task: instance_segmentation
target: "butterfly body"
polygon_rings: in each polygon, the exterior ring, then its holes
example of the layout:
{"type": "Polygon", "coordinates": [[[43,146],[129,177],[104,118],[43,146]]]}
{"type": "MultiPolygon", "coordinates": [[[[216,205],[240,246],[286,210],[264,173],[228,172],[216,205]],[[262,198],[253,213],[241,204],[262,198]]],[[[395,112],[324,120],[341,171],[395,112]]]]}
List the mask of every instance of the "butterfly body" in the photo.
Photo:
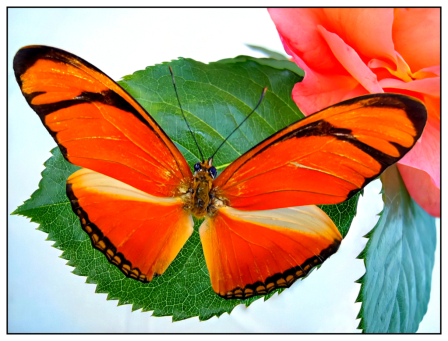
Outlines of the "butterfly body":
{"type": "Polygon", "coordinates": [[[407,153],[419,139],[426,123],[426,109],[420,100],[398,94],[371,94],[344,101],[298,121],[273,134],[228,165],[218,176],[212,158],[195,164],[193,172],[182,154],[149,113],[121,87],[93,65],[68,52],[48,46],[28,46],[19,50],[14,59],[15,76],[25,98],[56,142],[66,160],[82,168],[68,177],[66,189],[73,211],[79,218],[82,229],[88,233],[93,247],[100,251],[127,276],[146,283],[165,272],[194,231],[192,216],[205,219],[198,230],[212,287],[219,296],[229,299],[240,299],[266,294],[277,288],[288,287],[336,252],[342,240],[341,234],[332,220],[316,205],[335,204],[349,199],[407,153]]]}
{"type": "Polygon", "coordinates": [[[199,219],[208,216],[213,217],[219,208],[224,206],[227,201],[222,195],[219,195],[219,189],[213,186],[213,181],[216,176],[216,169],[212,164],[213,161],[210,157],[209,161],[196,163],[194,167],[195,172],[194,172],[192,180],[186,186],[181,185],[178,191],[181,195],[184,205],[184,209],[190,212],[194,216],[199,219]],[[185,187],[188,189],[185,192],[185,187]]]}

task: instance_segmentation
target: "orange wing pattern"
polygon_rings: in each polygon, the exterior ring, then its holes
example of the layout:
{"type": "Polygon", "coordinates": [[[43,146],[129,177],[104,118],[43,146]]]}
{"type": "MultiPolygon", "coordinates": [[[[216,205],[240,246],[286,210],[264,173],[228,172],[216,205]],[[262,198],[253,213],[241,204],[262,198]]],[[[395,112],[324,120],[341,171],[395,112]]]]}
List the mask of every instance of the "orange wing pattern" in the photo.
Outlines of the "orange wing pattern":
{"type": "MultiPolygon", "coordinates": [[[[322,263],[338,249],[342,238],[332,220],[318,207],[309,205],[338,203],[348,199],[409,151],[421,135],[426,121],[426,109],[422,103],[403,95],[378,94],[360,97],[340,103],[295,123],[270,137],[233,162],[213,183],[214,193],[228,200],[231,207],[224,207],[205,219],[199,230],[213,289],[222,297],[242,299],[268,293],[277,288],[288,287],[297,279],[307,275],[314,266],[322,263]]],[[[71,175],[67,181],[67,194],[84,230],[89,234],[93,246],[99,250],[127,276],[145,282],[163,273],[179,252],[193,231],[193,221],[180,198],[173,197],[180,184],[193,176],[183,156],[154,120],[126,91],[95,67],[78,57],[56,48],[41,46],[29,46],[21,49],[14,58],[15,76],[28,103],[36,111],[68,161],[84,168],[71,175]]]]}
{"type": "Polygon", "coordinates": [[[170,139],[141,106],[122,88],[94,66],[74,55],[52,47],[40,46],[27,46],[18,51],[14,59],[14,71],[22,92],[30,106],[37,112],[45,126],[57,143],[66,159],[73,164],[90,169],[109,176],[150,194],[161,197],[171,196],[182,180],[191,177],[191,172],[184,158],[170,139]]]}
{"type": "Polygon", "coordinates": [[[257,295],[266,294],[277,288],[288,287],[297,279],[306,275],[314,265],[322,264],[324,260],[337,251],[342,238],[332,220],[320,209],[316,205],[263,211],[241,211],[228,207],[220,209],[215,217],[206,219],[199,230],[208,269],[214,291],[224,298],[237,298],[242,299],[257,295]]]}
{"type": "Polygon", "coordinates": [[[73,210],[81,220],[82,228],[89,234],[93,246],[105,254],[109,261],[118,267],[127,276],[145,282],[151,281],[154,276],[161,275],[175,258],[193,231],[193,221],[190,214],[184,210],[182,201],[178,198],[161,198],[150,195],[112,178],[86,169],[81,169],[70,176],[67,181],[67,193],[70,199],[73,210]]]}
{"type": "Polygon", "coordinates": [[[264,141],[240,157],[222,172],[214,183],[229,201],[231,207],[242,210],[262,210],[296,206],[322,204],[335,204],[348,199],[375,178],[390,165],[396,162],[407,153],[421,136],[426,120],[426,109],[420,101],[399,94],[374,94],[360,97],[334,105],[287,127],[264,141]]]}

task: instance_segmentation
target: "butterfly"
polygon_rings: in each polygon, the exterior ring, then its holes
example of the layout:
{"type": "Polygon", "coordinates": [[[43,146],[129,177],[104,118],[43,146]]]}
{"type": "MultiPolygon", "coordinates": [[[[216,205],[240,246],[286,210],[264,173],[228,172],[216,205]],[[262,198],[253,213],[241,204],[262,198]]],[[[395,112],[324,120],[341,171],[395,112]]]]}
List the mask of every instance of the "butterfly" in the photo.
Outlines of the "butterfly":
{"type": "Polygon", "coordinates": [[[335,204],[349,199],[407,153],[419,139],[426,123],[426,107],[418,100],[404,95],[383,93],[362,96],[333,105],[288,126],[269,137],[235,160],[218,175],[211,156],[195,164],[192,171],[179,150],[148,112],[121,87],[96,67],[69,52],[46,46],[25,46],[16,53],[13,65],[16,79],[25,98],[56,142],[66,160],[82,168],[67,178],[66,191],[74,211],[91,240],[93,247],[99,250],[128,277],[145,283],[163,274],[193,232],[193,217],[204,218],[199,232],[212,287],[217,294],[226,299],[243,299],[268,293],[277,288],[288,287],[338,250],[342,237],[332,220],[316,205],[335,204]]]}

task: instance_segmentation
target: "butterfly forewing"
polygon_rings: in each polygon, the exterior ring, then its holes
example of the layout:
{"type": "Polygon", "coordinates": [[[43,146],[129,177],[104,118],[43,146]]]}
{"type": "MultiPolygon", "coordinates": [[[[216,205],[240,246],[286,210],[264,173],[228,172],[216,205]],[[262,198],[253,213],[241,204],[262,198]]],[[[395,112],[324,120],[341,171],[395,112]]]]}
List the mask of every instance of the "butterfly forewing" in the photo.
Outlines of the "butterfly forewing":
{"type": "Polygon", "coordinates": [[[396,162],[408,152],[421,136],[426,120],[426,109],[421,102],[404,95],[392,94],[374,94],[360,97],[340,103],[293,124],[270,137],[240,157],[220,174],[214,184],[230,202],[230,206],[243,210],[262,210],[305,205],[334,204],[348,199],[384,171],[387,167],[396,162]]]}
{"type": "Polygon", "coordinates": [[[73,164],[93,170],[112,177],[150,194],[162,197],[171,196],[183,178],[191,178],[191,172],[184,158],[172,142],[157,124],[129,94],[102,72],[82,59],[67,52],[55,48],[43,46],[30,46],[20,49],[14,59],[14,67],[16,78],[28,103],[39,115],[43,123],[58,144],[65,158],[73,164]]]}

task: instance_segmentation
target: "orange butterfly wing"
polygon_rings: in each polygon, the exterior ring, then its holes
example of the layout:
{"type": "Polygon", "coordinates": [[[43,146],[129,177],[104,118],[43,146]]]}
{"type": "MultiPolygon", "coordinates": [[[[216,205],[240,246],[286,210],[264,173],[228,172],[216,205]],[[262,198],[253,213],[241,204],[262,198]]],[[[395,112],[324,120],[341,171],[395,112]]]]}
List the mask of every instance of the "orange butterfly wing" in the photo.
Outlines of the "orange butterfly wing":
{"type": "Polygon", "coordinates": [[[236,298],[243,299],[256,295],[266,294],[277,288],[289,287],[295,280],[306,275],[316,265],[321,264],[339,248],[342,237],[331,219],[319,208],[312,206],[308,206],[261,211],[242,211],[227,207],[220,209],[215,217],[206,219],[199,230],[207,265],[209,270],[213,289],[216,293],[225,298],[236,298]]]}
{"type": "Polygon", "coordinates": [[[145,282],[163,273],[192,233],[192,219],[185,213],[181,200],[172,198],[184,179],[190,179],[192,175],[187,162],[170,139],[149,115],[126,91],[95,67],[78,57],[62,50],[44,46],[28,46],[19,50],[14,59],[14,69],[16,78],[27,101],[40,117],[44,125],[53,137],[67,160],[76,165],[87,168],[74,173],[67,181],[67,193],[71,201],[73,209],[80,219],[83,228],[90,236],[93,246],[103,252],[111,263],[115,264],[128,276],[145,282]]]}
{"type": "Polygon", "coordinates": [[[297,279],[306,275],[314,265],[320,264],[337,250],[342,239],[341,235],[329,217],[315,205],[339,203],[351,197],[412,148],[422,133],[426,120],[426,109],[422,103],[406,96],[389,94],[375,94],[356,98],[333,106],[293,124],[270,137],[239,158],[223,171],[214,182],[218,195],[227,199],[229,207],[220,208],[215,216],[207,218],[200,228],[200,235],[214,291],[225,298],[244,298],[270,292],[276,288],[288,287],[297,279]]]}
{"type": "Polygon", "coordinates": [[[28,46],[19,50],[14,59],[14,67],[16,78],[28,103],[39,115],[44,125],[58,144],[65,158],[73,164],[93,170],[121,181],[152,195],[163,197],[171,196],[184,178],[191,178],[191,171],[183,156],[163,131],[144,109],[122,88],[94,66],[74,55],[59,49],[43,46],[28,46]]]}
{"type": "Polygon", "coordinates": [[[151,281],[153,277],[164,273],[168,266],[174,259],[192,233],[194,224],[191,215],[183,209],[183,203],[180,198],[162,198],[153,196],[112,178],[87,169],[81,169],[70,176],[67,181],[67,193],[70,199],[73,210],[80,218],[83,229],[89,234],[93,246],[105,254],[109,261],[120,268],[125,275],[144,282],[151,281]]]}
{"type": "Polygon", "coordinates": [[[243,210],[262,210],[296,206],[339,203],[350,198],[392,164],[396,162],[408,152],[420,137],[426,122],[426,109],[421,102],[404,95],[392,94],[375,94],[360,97],[340,103],[323,110],[289,126],[273,135],[237,159],[219,175],[214,184],[229,201],[231,207],[243,210]]]}

